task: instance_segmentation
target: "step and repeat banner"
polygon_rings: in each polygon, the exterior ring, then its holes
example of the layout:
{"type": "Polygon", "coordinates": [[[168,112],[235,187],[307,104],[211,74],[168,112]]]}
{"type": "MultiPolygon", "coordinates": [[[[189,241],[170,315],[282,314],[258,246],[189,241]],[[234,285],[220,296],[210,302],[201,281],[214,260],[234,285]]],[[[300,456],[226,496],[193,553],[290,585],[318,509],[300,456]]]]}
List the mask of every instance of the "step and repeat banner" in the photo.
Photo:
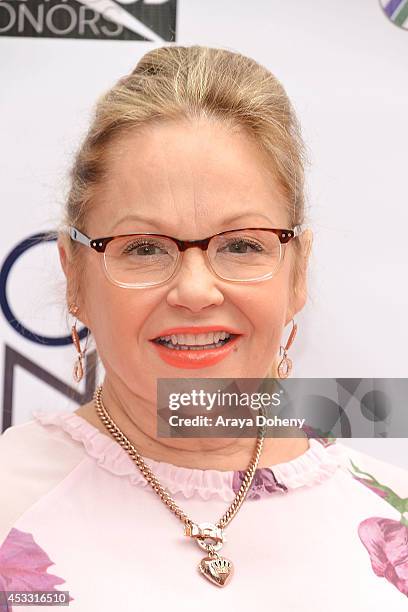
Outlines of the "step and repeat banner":
{"type": "MultiPolygon", "coordinates": [[[[0,0],[0,162],[1,240],[0,263],[1,404],[0,419],[1,429],[30,420],[33,409],[65,410],[90,400],[96,384],[102,380],[104,372],[93,343],[88,350],[85,377],[77,384],[72,375],[77,354],[70,335],[74,319],[65,317],[65,283],[55,240],[39,242],[44,233],[54,229],[60,221],[69,186],[68,176],[75,152],[85,132],[97,98],[133,68],[146,51],[167,44],[197,44],[228,49],[248,55],[269,68],[283,84],[298,114],[311,163],[307,171],[307,224],[315,234],[309,268],[308,303],[297,317],[298,333],[289,354],[293,362],[292,378],[408,378],[408,328],[404,319],[408,309],[407,265],[408,261],[408,209],[406,195],[408,79],[408,0],[325,1],[223,0],[0,0]]],[[[399,464],[406,439],[383,440],[384,458],[399,464]]]]}

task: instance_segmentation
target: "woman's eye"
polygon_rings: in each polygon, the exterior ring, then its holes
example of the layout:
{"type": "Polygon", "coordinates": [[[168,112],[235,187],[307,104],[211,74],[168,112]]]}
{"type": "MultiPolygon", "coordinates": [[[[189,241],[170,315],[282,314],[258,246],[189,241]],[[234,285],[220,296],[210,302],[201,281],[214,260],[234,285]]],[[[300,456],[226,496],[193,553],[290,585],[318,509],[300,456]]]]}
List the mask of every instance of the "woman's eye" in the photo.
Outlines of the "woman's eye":
{"type": "Polygon", "coordinates": [[[263,250],[260,244],[246,240],[235,240],[228,243],[223,249],[230,249],[230,252],[237,253],[247,253],[260,252],[263,250]]]}
{"type": "Polygon", "coordinates": [[[134,253],[139,256],[149,256],[161,254],[167,252],[161,248],[158,244],[150,242],[134,242],[128,245],[127,245],[123,252],[125,254],[132,254],[134,253]]]}

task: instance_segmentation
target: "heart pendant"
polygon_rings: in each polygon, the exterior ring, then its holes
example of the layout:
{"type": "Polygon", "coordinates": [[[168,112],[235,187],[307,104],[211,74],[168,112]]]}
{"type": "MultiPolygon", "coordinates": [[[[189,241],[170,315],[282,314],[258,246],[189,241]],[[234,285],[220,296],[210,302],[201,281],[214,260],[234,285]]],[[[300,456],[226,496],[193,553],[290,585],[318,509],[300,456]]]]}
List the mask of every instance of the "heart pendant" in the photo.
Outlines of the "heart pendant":
{"type": "Polygon", "coordinates": [[[233,574],[233,565],[231,561],[218,555],[215,558],[210,556],[203,558],[198,566],[198,568],[205,578],[206,578],[211,582],[221,587],[226,586],[233,574]]]}

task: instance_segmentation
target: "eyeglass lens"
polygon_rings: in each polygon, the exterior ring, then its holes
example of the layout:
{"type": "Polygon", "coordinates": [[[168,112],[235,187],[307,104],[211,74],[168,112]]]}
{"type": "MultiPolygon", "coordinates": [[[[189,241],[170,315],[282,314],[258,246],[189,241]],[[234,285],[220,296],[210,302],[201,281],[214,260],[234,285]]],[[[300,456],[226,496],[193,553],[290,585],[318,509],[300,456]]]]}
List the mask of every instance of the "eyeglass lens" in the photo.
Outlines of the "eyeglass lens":
{"type": "MultiPolygon", "coordinates": [[[[164,282],[170,278],[174,272],[178,261],[179,253],[176,243],[165,237],[142,235],[136,236],[118,237],[108,243],[105,252],[105,264],[108,275],[114,282],[132,286],[147,286],[164,282]]],[[[282,246],[277,235],[272,232],[261,230],[241,230],[213,237],[208,246],[208,256],[211,266],[217,275],[227,280],[256,280],[270,275],[277,270],[281,259],[282,246]]]]}

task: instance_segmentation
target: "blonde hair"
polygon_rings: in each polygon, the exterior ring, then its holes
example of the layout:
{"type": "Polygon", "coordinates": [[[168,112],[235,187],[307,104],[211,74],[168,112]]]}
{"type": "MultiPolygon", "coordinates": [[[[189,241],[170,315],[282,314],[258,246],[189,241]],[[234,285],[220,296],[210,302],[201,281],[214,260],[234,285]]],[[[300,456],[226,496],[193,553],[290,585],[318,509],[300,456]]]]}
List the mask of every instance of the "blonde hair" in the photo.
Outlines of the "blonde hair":
{"type": "MultiPolygon", "coordinates": [[[[97,202],[97,195],[109,173],[107,150],[112,143],[128,132],[165,120],[189,120],[203,116],[220,121],[228,126],[244,129],[267,155],[270,160],[270,170],[282,192],[290,227],[304,222],[304,167],[307,161],[299,124],[287,94],[278,79],[266,68],[250,58],[230,50],[211,48],[197,45],[187,46],[170,45],[154,49],[144,55],[130,74],[122,78],[97,101],[92,122],[76,155],[70,174],[70,188],[58,236],[65,242],[76,272],[76,281],[71,294],[77,295],[83,268],[81,246],[67,239],[66,226],[73,225],[86,233],[86,218],[91,206],[97,202]]],[[[297,261],[302,247],[296,238],[292,241],[295,254],[293,273],[293,283],[296,288],[300,271],[297,261]]],[[[276,373],[273,366],[269,374],[276,373]]]]}

